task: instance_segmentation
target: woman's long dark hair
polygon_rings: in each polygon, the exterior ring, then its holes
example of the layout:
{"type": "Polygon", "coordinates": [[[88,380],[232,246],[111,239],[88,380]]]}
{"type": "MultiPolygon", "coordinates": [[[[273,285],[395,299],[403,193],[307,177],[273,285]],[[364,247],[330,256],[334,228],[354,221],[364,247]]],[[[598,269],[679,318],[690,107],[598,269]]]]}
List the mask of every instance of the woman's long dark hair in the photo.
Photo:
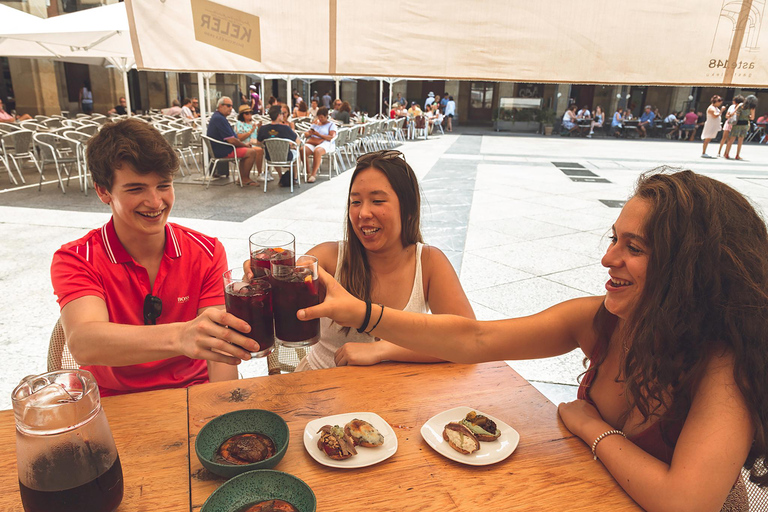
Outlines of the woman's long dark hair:
{"type": "Polygon", "coordinates": [[[753,445],[745,467],[752,469],[751,480],[768,486],[768,476],[752,464],[755,460],[766,456],[768,431],[768,239],[765,222],[743,195],[719,181],[688,171],[672,172],[667,168],[659,168],[640,177],[634,197],[649,202],[650,211],[642,232],[649,245],[647,279],[641,294],[621,333],[629,347],[621,367],[630,410],[635,405],[643,417],[658,416],[662,427],[682,423],[688,415],[694,395],[712,357],[729,354],[734,359],[734,378],[744,398],[756,430],[753,445]]]}
{"type": "MultiPolygon", "coordinates": [[[[398,151],[378,151],[361,156],[358,160],[350,182],[350,194],[355,180],[359,173],[370,168],[376,169],[384,173],[398,198],[400,205],[401,227],[401,243],[406,247],[423,241],[420,229],[420,193],[417,179],[412,169],[398,151]]],[[[338,271],[340,284],[355,297],[367,301],[371,300],[372,281],[370,269],[365,249],[355,234],[349,215],[350,200],[348,196],[342,263],[338,271]]]]}

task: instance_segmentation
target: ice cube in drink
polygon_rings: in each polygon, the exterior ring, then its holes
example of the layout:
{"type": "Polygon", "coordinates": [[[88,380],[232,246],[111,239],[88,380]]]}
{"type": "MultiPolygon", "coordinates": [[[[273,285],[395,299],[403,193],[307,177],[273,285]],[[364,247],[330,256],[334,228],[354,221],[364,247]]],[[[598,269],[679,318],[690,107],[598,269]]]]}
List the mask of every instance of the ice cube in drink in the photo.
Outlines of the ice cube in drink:
{"type": "Polygon", "coordinates": [[[279,261],[281,265],[295,265],[294,252],[288,249],[278,248],[264,248],[251,252],[251,268],[255,278],[263,277],[269,274],[271,264],[270,260],[275,257],[279,261]]]}

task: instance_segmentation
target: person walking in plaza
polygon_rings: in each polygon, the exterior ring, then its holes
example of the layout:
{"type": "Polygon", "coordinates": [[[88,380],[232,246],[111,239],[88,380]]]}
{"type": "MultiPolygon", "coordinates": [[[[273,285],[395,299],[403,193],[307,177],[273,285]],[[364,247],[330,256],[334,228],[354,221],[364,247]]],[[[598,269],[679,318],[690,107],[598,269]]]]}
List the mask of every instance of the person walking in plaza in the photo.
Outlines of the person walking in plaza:
{"type": "Polygon", "coordinates": [[[261,112],[262,105],[261,102],[261,97],[258,91],[258,86],[254,84],[249,86],[249,102],[252,112],[255,113],[261,112]]]}
{"type": "Polygon", "coordinates": [[[323,107],[328,108],[330,108],[332,100],[331,91],[327,91],[322,97],[322,101],[323,107]]]}
{"type": "Polygon", "coordinates": [[[757,98],[751,95],[737,105],[732,116],[736,120],[731,130],[730,137],[727,143],[723,158],[730,159],[729,152],[734,141],[738,139],[736,156],[734,160],[742,160],[740,155],[743,142],[746,135],[750,127],[750,121],[754,120],[757,103],[757,98]]]}
{"type": "Polygon", "coordinates": [[[738,104],[744,100],[743,96],[737,94],[733,99],[731,104],[726,111],[725,117],[725,121],[723,124],[723,133],[718,150],[718,157],[721,156],[721,151],[723,147],[728,141],[730,138],[730,134],[731,130],[735,124],[736,119],[733,115],[738,104]]]}
{"type": "Polygon", "coordinates": [[[722,128],[721,125],[721,116],[724,110],[722,105],[723,99],[718,95],[714,95],[711,99],[711,103],[706,112],[707,118],[703,129],[702,136],[703,141],[702,156],[704,158],[716,158],[707,154],[707,148],[710,141],[715,138],[722,128]]]}
{"type": "Polygon", "coordinates": [[[240,178],[243,185],[257,185],[257,183],[250,179],[250,173],[255,163],[258,170],[262,168],[263,152],[262,147],[253,147],[241,141],[233,130],[226,117],[233,111],[232,99],[223,95],[217,102],[217,109],[208,121],[207,137],[236,146],[233,151],[230,146],[212,142],[211,145],[216,158],[233,158],[236,154],[239,161],[240,178]]]}
{"type": "Polygon", "coordinates": [[[111,218],[105,225],[62,247],[54,254],[51,269],[53,289],[61,309],[61,321],[68,347],[80,367],[91,372],[96,379],[102,396],[169,388],[181,388],[205,382],[238,379],[237,364],[251,358],[249,351],[257,350],[257,344],[242,334],[251,330],[248,324],[225,311],[222,273],[228,268],[224,246],[216,239],[168,221],[175,199],[173,176],[180,166],[176,152],[153,126],[134,118],[105,124],[87,145],[87,159],[98,198],[111,209],[111,218]]]}
{"type": "Polygon", "coordinates": [[[84,82],[82,87],[79,92],[79,101],[82,113],[89,115],[93,113],[93,93],[92,93],[90,81],[87,78],[84,82]]]}
{"type": "Polygon", "coordinates": [[[425,101],[424,107],[424,111],[426,111],[430,110],[430,106],[435,102],[435,96],[434,92],[430,91],[428,94],[428,96],[425,101]]]}
{"type": "Polygon", "coordinates": [[[768,477],[761,462],[768,454],[768,352],[765,338],[768,327],[768,233],[764,220],[744,196],[725,184],[693,172],[664,170],[644,174],[611,229],[610,244],[601,261],[608,274],[604,295],[567,300],[534,315],[503,320],[481,322],[453,315],[426,315],[373,304],[370,298],[358,299],[321,269],[319,277],[326,291],[324,303],[297,312],[299,320],[327,317],[340,326],[356,328],[408,349],[459,363],[547,358],[578,350],[590,361],[573,402],[559,404],[558,413],[565,427],[591,447],[592,454],[644,511],[710,511],[747,512],[749,501],[741,470],[755,483],[768,486],[768,477]]]}
{"type": "Polygon", "coordinates": [[[445,109],[444,117],[447,121],[446,129],[449,133],[453,131],[452,126],[452,122],[456,112],[456,105],[454,100],[452,96],[448,96],[448,100],[446,104],[445,109]]]}

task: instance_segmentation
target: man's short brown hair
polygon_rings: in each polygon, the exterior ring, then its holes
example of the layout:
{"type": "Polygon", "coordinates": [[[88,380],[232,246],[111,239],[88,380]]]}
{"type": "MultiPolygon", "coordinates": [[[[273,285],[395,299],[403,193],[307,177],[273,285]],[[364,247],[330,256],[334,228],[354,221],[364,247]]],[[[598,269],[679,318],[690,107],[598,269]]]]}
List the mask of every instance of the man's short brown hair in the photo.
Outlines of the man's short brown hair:
{"type": "Polygon", "coordinates": [[[148,123],[135,119],[128,119],[107,124],[93,137],[87,142],[87,160],[94,182],[108,190],[112,188],[114,177],[114,171],[121,168],[127,163],[138,173],[143,175],[154,173],[165,179],[171,179],[179,166],[179,160],[174,150],[160,132],[148,123]]]}

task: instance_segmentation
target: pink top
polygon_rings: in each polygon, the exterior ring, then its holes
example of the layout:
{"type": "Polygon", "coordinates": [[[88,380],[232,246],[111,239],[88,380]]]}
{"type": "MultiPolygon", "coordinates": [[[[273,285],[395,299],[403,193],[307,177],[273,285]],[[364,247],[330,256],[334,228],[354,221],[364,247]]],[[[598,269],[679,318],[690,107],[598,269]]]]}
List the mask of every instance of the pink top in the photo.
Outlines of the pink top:
{"type": "Polygon", "coordinates": [[[0,109],[0,120],[7,121],[15,121],[15,117],[8,113],[2,109],[0,109]]]}
{"type": "Polygon", "coordinates": [[[692,125],[697,123],[698,121],[698,116],[697,114],[693,112],[688,112],[684,117],[684,124],[692,125]]]}

